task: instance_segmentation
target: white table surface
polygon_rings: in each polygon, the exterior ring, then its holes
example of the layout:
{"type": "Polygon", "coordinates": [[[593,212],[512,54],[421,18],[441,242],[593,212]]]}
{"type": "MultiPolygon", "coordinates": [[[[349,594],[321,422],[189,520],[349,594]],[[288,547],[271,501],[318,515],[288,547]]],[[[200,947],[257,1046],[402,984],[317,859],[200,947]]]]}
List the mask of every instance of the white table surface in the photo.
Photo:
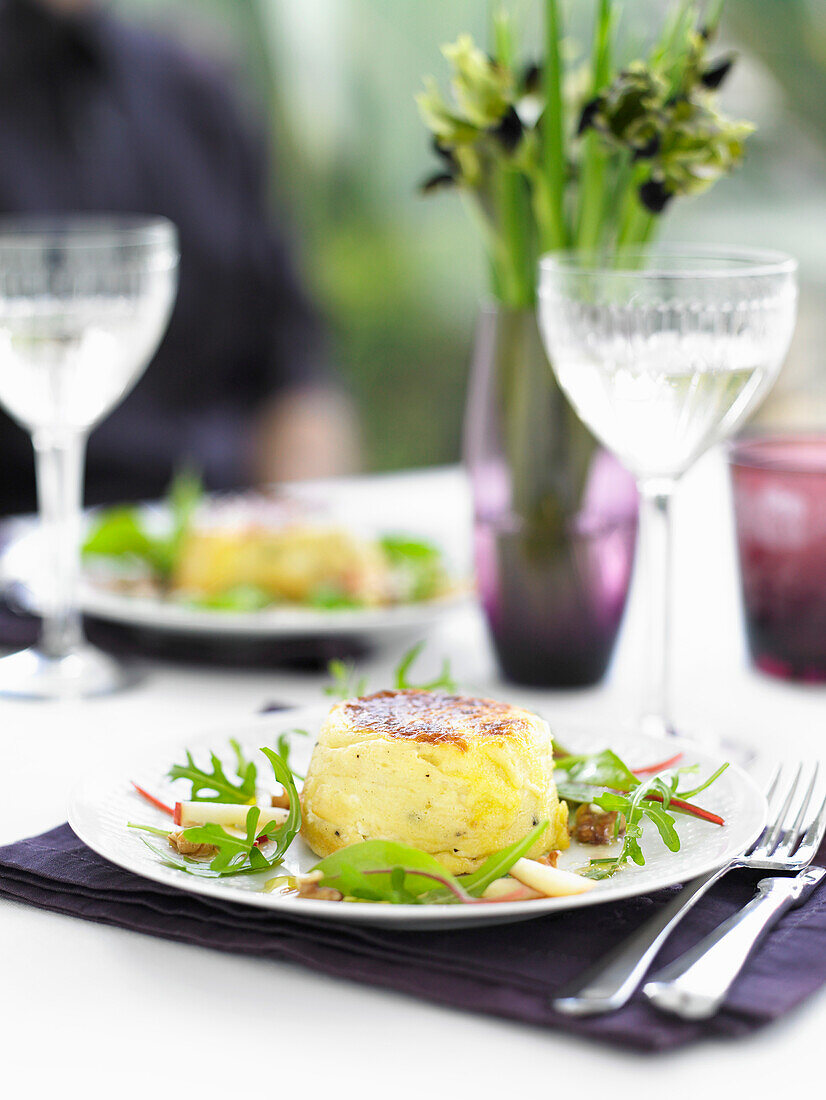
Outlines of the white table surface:
{"type": "MultiPolygon", "coordinates": [[[[669,1055],[643,1056],[488,1017],[478,1017],[284,965],[187,947],[2,901],[0,905],[0,1082],[26,1081],[22,1096],[38,1096],[76,1081],[87,1095],[157,1095],[280,1095],[289,1087],[302,1088],[301,1096],[491,1096],[503,1086],[511,1095],[575,1095],[585,1088],[663,1087],[671,1097],[728,1095],[746,1086],[754,1097],[807,1080],[826,1026],[826,991],[780,1023],[744,1041],[706,1043],[669,1055]]],[[[322,677],[278,672],[204,671],[156,665],[141,685],[122,695],[83,703],[0,702],[0,844],[64,822],[69,790],[88,767],[208,726],[245,717],[269,699],[318,702],[322,677]]],[[[722,456],[712,453],[684,481],[677,507],[677,715],[686,728],[736,735],[784,756],[821,755],[826,741],[826,689],[791,686],[747,671],[741,633],[727,482],[722,456]]],[[[456,615],[433,635],[423,666],[450,655],[460,683],[528,702],[554,723],[606,723],[632,712],[638,685],[636,602],[633,598],[609,683],[592,691],[525,693],[498,683],[480,619],[474,610],[456,615]]],[[[367,479],[348,487],[378,516],[424,516],[432,527],[462,533],[468,513],[464,482],[456,470],[367,479]]],[[[377,687],[398,656],[398,649],[365,668],[377,687]]]]}

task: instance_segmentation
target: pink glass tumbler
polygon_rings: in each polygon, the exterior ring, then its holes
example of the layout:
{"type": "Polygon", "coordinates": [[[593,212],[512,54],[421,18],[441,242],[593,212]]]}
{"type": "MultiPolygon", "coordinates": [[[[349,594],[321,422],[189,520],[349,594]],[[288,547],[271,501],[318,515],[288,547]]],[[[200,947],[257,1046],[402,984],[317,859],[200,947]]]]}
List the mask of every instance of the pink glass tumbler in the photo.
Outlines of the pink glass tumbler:
{"type": "Polygon", "coordinates": [[[826,435],[759,436],[734,443],[730,460],[747,637],[752,660],[760,671],[787,679],[826,683],[826,435]]]}

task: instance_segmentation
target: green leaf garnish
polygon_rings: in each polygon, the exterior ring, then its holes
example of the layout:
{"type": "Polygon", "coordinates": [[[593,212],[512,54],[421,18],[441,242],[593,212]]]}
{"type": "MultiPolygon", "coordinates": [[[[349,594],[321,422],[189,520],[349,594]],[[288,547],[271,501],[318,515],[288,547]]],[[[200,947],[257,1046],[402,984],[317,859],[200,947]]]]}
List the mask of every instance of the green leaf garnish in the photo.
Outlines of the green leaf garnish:
{"type": "Polygon", "coordinates": [[[83,555],[133,559],[144,563],[160,581],[166,582],[174,570],[182,541],[188,530],[195,510],[203,497],[203,490],[200,479],[190,471],[182,471],[175,476],[167,492],[167,504],[171,521],[171,533],[165,537],[155,536],[147,529],[142,511],[134,506],[120,506],[99,512],[82,549],[83,555]]]}
{"type": "Polygon", "coordinates": [[[548,821],[542,821],[520,840],[489,857],[481,867],[471,874],[457,877],[449,873],[433,856],[409,846],[388,841],[366,841],[343,848],[322,860],[314,869],[324,873],[321,884],[338,890],[345,895],[368,901],[401,904],[444,904],[469,901],[480,897],[491,882],[506,875],[516,862],[528,852],[547,827],[548,821]]]}
{"type": "Polygon", "coordinates": [[[226,775],[221,759],[213,752],[209,753],[212,770],[209,772],[197,766],[190,751],[186,750],[186,765],[174,764],[168,773],[170,779],[187,779],[191,784],[190,801],[215,801],[242,804],[254,802],[256,795],[256,768],[254,763],[244,761],[237,742],[230,742],[236,755],[238,765],[236,774],[241,783],[236,784],[226,775]]]}
{"type": "Polygon", "coordinates": [[[409,904],[418,902],[421,896],[440,886],[446,890],[444,900],[465,898],[466,894],[458,880],[432,856],[413,847],[391,841],[369,840],[343,848],[320,861],[313,869],[323,871],[322,885],[339,890],[343,895],[376,902],[380,901],[409,904]]]}
{"type": "Polygon", "coordinates": [[[367,689],[367,681],[365,676],[357,677],[355,663],[333,658],[328,664],[328,672],[332,679],[332,683],[324,687],[323,691],[326,695],[344,700],[364,695],[367,689]]]}
{"type": "Polygon", "coordinates": [[[278,736],[276,744],[278,754],[292,773],[295,776],[303,781],[305,777],[295,771],[290,763],[290,759],[291,747],[289,739],[293,736],[309,737],[308,731],[303,729],[295,728],[284,731],[278,736]]]}
{"type": "Polygon", "coordinates": [[[440,594],[446,588],[446,576],[441,553],[436,547],[427,542],[407,537],[388,535],[380,539],[380,546],[396,576],[401,580],[404,591],[402,599],[409,601],[418,601],[430,599],[440,594]]]}
{"type": "Polygon", "coordinates": [[[426,691],[442,690],[448,692],[453,692],[457,691],[457,685],[451,675],[450,661],[446,658],[443,662],[440,674],[431,681],[417,684],[410,681],[408,673],[424,648],[426,642],[420,641],[404,654],[394,673],[394,688],[399,689],[414,689],[426,691]]]}
{"type": "Polygon", "coordinates": [[[475,897],[481,896],[486,888],[494,881],[505,876],[519,859],[525,856],[537,841],[549,824],[546,819],[532,829],[524,838],[490,856],[483,865],[469,875],[461,877],[460,882],[468,894],[475,897]]]}
{"type": "MultiPolygon", "coordinates": [[[[282,862],[285,854],[300,829],[301,815],[299,799],[292,774],[280,756],[267,747],[260,749],[272,766],[275,778],[284,788],[289,797],[290,805],[285,822],[279,827],[270,822],[259,828],[260,808],[253,804],[246,815],[246,830],[244,836],[236,836],[217,824],[193,826],[182,830],[182,838],[193,843],[210,845],[218,849],[208,864],[204,860],[187,857],[166,849],[161,849],[143,836],[144,842],[166,865],[200,877],[221,877],[270,870],[282,862]],[[261,842],[265,836],[268,844],[266,855],[262,849],[261,842]]],[[[237,755],[239,773],[243,770],[248,777],[251,765],[244,760],[237,742],[233,742],[233,748],[237,755]]],[[[153,827],[133,826],[154,835],[168,835],[168,830],[159,830],[153,827]]],[[[217,759],[212,753],[213,763],[217,759]]]]}
{"type": "Polygon", "coordinates": [[[309,594],[307,602],[310,606],[325,610],[348,609],[355,609],[365,607],[364,600],[353,596],[330,584],[324,584],[317,587],[309,594]]]}
{"type": "Polygon", "coordinates": [[[218,592],[200,596],[195,596],[186,600],[187,605],[194,607],[212,610],[235,612],[248,612],[262,610],[276,602],[268,591],[254,584],[239,584],[218,592]]]}
{"type": "Polygon", "coordinates": [[[667,848],[673,852],[680,850],[680,839],[675,827],[674,813],[686,813],[708,818],[708,812],[685,801],[711,785],[729,765],[724,764],[701,784],[689,790],[678,791],[680,776],[697,768],[679,768],[667,769],[642,780],[610,749],[588,755],[567,755],[555,760],[558,796],[571,804],[594,804],[606,812],[616,812],[615,835],[619,836],[622,825],[624,830],[620,852],[613,860],[592,861],[585,873],[590,877],[606,878],[628,861],[644,866],[645,860],[640,843],[645,819],[651,821],[667,848]]]}

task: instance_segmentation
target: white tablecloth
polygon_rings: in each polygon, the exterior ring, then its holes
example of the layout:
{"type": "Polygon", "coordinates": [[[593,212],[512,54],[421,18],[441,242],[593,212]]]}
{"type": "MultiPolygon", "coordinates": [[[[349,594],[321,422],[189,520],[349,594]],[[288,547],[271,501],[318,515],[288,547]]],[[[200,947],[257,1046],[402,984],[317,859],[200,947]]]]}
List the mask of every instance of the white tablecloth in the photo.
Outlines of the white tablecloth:
{"type": "MultiPolygon", "coordinates": [[[[285,1088],[302,1088],[301,1096],[462,1096],[578,1094],[582,1089],[617,1090],[643,1085],[680,1098],[701,1087],[704,1096],[730,1096],[734,1087],[755,1086],[757,1096],[804,1081],[826,1021],[826,992],[771,1029],[743,1042],[703,1045],[665,1057],[641,1057],[490,1018],[478,1018],[288,966],[211,953],[0,901],[0,1082],[26,1081],[19,1095],[29,1097],[77,1085],[93,1098],[111,1090],[119,1095],[282,1095],[285,1088]]],[[[80,704],[0,703],[0,842],[8,842],[64,822],[69,791],[88,767],[134,753],[139,748],[248,715],[270,698],[317,703],[322,677],[312,675],[151,667],[143,684],[121,695],[80,704]]],[[[676,713],[685,729],[751,739],[764,749],[791,758],[800,753],[821,755],[826,741],[826,689],[794,686],[756,676],[745,668],[727,481],[722,455],[711,454],[685,479],[677,506],[676,713]]],[[[632,711],[638,694],[637,599],[633,600],[608,684],[592,691],[527,693],[499,684],[477,612],[458,613],[434,634],[422,666],[449,654],[461,684],[528,701],[556,725],[609,723],[632,711]]],[[[445,470],[357,480],[346,488],[392,526],[416,514],[437,530],[451,531],[457,553],[462,554],[469,506],[459,471],[445,470]]],[[[366,668],[376,687],[399,655],[396,650],[366,668]]]]}

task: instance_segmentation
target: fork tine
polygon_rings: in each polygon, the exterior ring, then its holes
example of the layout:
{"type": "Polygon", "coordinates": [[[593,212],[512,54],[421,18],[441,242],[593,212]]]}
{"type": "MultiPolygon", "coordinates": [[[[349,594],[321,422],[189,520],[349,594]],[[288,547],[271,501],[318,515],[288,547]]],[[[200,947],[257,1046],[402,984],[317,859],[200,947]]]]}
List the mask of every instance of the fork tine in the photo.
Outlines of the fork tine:
{"type": "Polygon", "coordinates": [[[804,827],[806,816],[813,794],[819,771],[819,763],[816,762],[813,769],[811,779],[794,821],[792,825],[777,848],[777,854],[790,855],[794,852],[804,827]]]}
{"type": "Polygon", "coordinates": [[[796,859],[811,859],[819,848],[826,833],[826,796],[823,801],[818,812],[805,834],[796,854],[796,859]]]}
{"type": "Polygon", "coordinates": [[[772,854],[780,839],[783,825],[793,799],[801,777],[803,766],[802,761],[798,766],[797,771],[779,811],[769,828],[762,843],[758,846],[768,855],[772,854]]]}
{"type": "Polygon", "coordinates": [[[769,781],[765,789],[765,795],[767,802],[767,819],[766,823],[758,836],[747,851],[746,855],[753,855],[759,847],[760,848],[770,826],[771,814],[771,808],[783,770],[782,762],[777,764],[774,768],[769,781]]]}
{"type": "Polygon", "coordinates": [[[765,796],[770,805],[774,796],[778,782],[783,770],[783,765],[779,762],[775,767],[766,789],[765,796]]]}

